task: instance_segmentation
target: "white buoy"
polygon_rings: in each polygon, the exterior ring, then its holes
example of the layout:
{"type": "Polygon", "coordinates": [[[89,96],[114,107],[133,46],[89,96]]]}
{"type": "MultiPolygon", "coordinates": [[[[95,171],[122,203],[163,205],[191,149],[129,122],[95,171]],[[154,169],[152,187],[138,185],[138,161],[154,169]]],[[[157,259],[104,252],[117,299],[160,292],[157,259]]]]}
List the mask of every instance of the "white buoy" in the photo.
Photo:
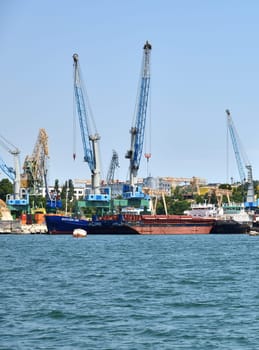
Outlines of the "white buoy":
{"type": "Polygon", "coordinates": [[[87,231],[83,229],[74,229],[73,232],[73,236],[76,238],[82,238],[87,236],[87,231]]]}
{"type": "Polygon", "coordinates": [[[259,232],[251,230],[250,232],[249,230],[249,235],[252,236],[259,236],[259,232]]]}

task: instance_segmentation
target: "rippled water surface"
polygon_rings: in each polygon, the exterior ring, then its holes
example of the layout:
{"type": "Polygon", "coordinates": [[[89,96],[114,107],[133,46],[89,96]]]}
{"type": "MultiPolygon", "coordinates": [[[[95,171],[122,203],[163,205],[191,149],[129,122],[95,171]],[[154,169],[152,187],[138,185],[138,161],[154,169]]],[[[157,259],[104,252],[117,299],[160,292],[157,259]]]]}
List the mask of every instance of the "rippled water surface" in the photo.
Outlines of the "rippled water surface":
{"type": "Polygon", "coordinates": [[[128,349],[209,349],[246,349],[259,349],[259,238],[246,235],[146,236],[91,236],[81,239],[76,239],[70,236],[26,235],[0,235],[0,349],[128,349]]]}

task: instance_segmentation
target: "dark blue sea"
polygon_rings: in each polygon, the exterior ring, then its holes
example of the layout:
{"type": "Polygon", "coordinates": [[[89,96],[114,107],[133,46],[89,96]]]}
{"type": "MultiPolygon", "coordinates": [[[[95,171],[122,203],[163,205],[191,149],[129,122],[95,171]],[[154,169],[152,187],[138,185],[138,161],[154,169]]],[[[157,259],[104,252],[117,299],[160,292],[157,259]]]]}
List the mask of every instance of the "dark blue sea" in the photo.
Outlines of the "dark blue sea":
{"type": "Polygon", "coordinates": [[[0,349],[34,349],[69,349],[114,350],[171,349],[212,350],[259,349],[259,236],[240,235],[124,236],[90,236],[79,239],[68,236],[28,235],[0,235],[0,349]]]}

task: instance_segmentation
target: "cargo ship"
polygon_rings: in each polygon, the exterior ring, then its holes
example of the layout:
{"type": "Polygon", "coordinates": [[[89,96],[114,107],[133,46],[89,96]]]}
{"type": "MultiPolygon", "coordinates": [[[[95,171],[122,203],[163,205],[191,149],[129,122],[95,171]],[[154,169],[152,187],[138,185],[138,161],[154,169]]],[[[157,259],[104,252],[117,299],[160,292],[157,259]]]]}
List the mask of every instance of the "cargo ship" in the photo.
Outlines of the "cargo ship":
{"type": "Polygon", "coordinates": [[[132,215],[128,214],[108,215],[101,217],[93,216],[93,218],[89,220],[55,214],[46,214],[45,218],[48,234],[55,235],[68,234],[72,235],[74,230],[79,229],[83,229],[89,234],[139,234],[143,235],[158,234],[174,235],[181,234],[207,234],[211,233],[215,221],[214,219],[200,218],[196,218],[185,215],[132,215]]]}

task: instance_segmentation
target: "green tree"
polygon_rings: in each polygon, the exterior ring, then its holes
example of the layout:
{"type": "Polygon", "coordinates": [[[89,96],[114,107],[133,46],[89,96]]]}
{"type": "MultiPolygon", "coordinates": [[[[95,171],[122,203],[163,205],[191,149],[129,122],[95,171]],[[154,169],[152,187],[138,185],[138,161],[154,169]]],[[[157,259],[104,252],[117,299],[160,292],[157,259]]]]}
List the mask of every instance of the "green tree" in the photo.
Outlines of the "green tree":
{"type": "Polygon", "coordinates": [[[218,203],[218,201],[215,191],[211,191],[213,192],[209,192],[204,195],[204,199],[203,202],[205,202],[206,200],[207,203],[216,204],[218,203]]]}
{"type": "Polygon", "coordinates": [[[259,181],[257,180],[255,181],[254,182],[255,193],[257,200],[259,197],[259,181]]]}
{"type": "MultiPolygon", "coordinates": [[[[176,200],[172,197],[169,196],[165,197],[167,212],[169,214],[181,215],[184,214],[184,211],[190,209],[190,202],[186,200],[176,200]]],[[[162,198],[158,200],[156,211],[158,215],[161,214],[165,214],[166,212],[164,206],[164,204],[162,198]]]]}
{"type": "Polygon", "coordinates": [[[9,179],[5,178],[0,181],[0,200],[1,198],[4,202],[6,199],[6,195],[9,194],[13,193],[13,185],[10,181],[9,179]]]}
{"type": "Polygon", "coordinates": [[[165,214],[165,211],[164,206],[162,200],[158,200],[156,208],[156,214],[159,215],[165,214]]]}
{"type": "Polygon", "coordinates": [[[183,215],[185,210],[191,209],[190,208],[190,202],[189,202],[186,200],[182,200],[180,201],[175,201],[171,202],[170,206],[168,208],[168,214],[183,215]]]}
{"type": "Polygon", "coordinates": [[[74,187],[73,182],[70,178],[68,181],[66,181],[62,188],[61,192],[62,206],[63,209],[67,209],[69,211],[72,209],[73,205],[74,191],[74,187]]]}
{"type": "Polygon", "coordinates": [[[202,195],[198,195],[198,194],[194,196],[194,199],[195,203],[200,204],[204,203],[204,196],[202,195]]]}
{"type": "Polygon", "coordinates": [[[30,206],[32,209],[42,208],[46,208],[46,198],[42,196],[38,196],[32,195],[34,196],[29,196],[29,200],[30,206]]]}
{"type": "Polygon", "coordinates": [[[233,202],[240,203],[244,202],[246,193],[247,193],[247,190],[245,190],[244,185],[240,185],[240,186],[233,188],[231,197],[231,201],[233,202]]]}
{"type": "Polygon", "coordinates": [[[183,190],[180,186],[176,186],[173,190],[172,188],[172,197],[175,199],[182,200],[183,198],[183,190]]]}
{"type": "Polygon", "coordinates": [[[68,185],[68,200],[71,201],[73,200],[74,196],[74,188],[73,181],[70,179],[69,178],[68,185]]]}
{"type": "Polygon", "coordinates": [[[54,190],[54,191],[58,196],[60,194],[59,185],[59,180],[57,179],[55,179],[54,190]]]}
{"type": "Polygon", "coordinates": [[[61,192],[61,197],[63,203],[65,199],[66,200],[67,189],[68,187],[68,183],[66,180],[64,184],[62,187],[61,192]]]}
{"type": "Polygon", "coordinates": [[[220,189],[232,190],[232,186],[229,184],[221,184],[217,187],[220,189]]]}

